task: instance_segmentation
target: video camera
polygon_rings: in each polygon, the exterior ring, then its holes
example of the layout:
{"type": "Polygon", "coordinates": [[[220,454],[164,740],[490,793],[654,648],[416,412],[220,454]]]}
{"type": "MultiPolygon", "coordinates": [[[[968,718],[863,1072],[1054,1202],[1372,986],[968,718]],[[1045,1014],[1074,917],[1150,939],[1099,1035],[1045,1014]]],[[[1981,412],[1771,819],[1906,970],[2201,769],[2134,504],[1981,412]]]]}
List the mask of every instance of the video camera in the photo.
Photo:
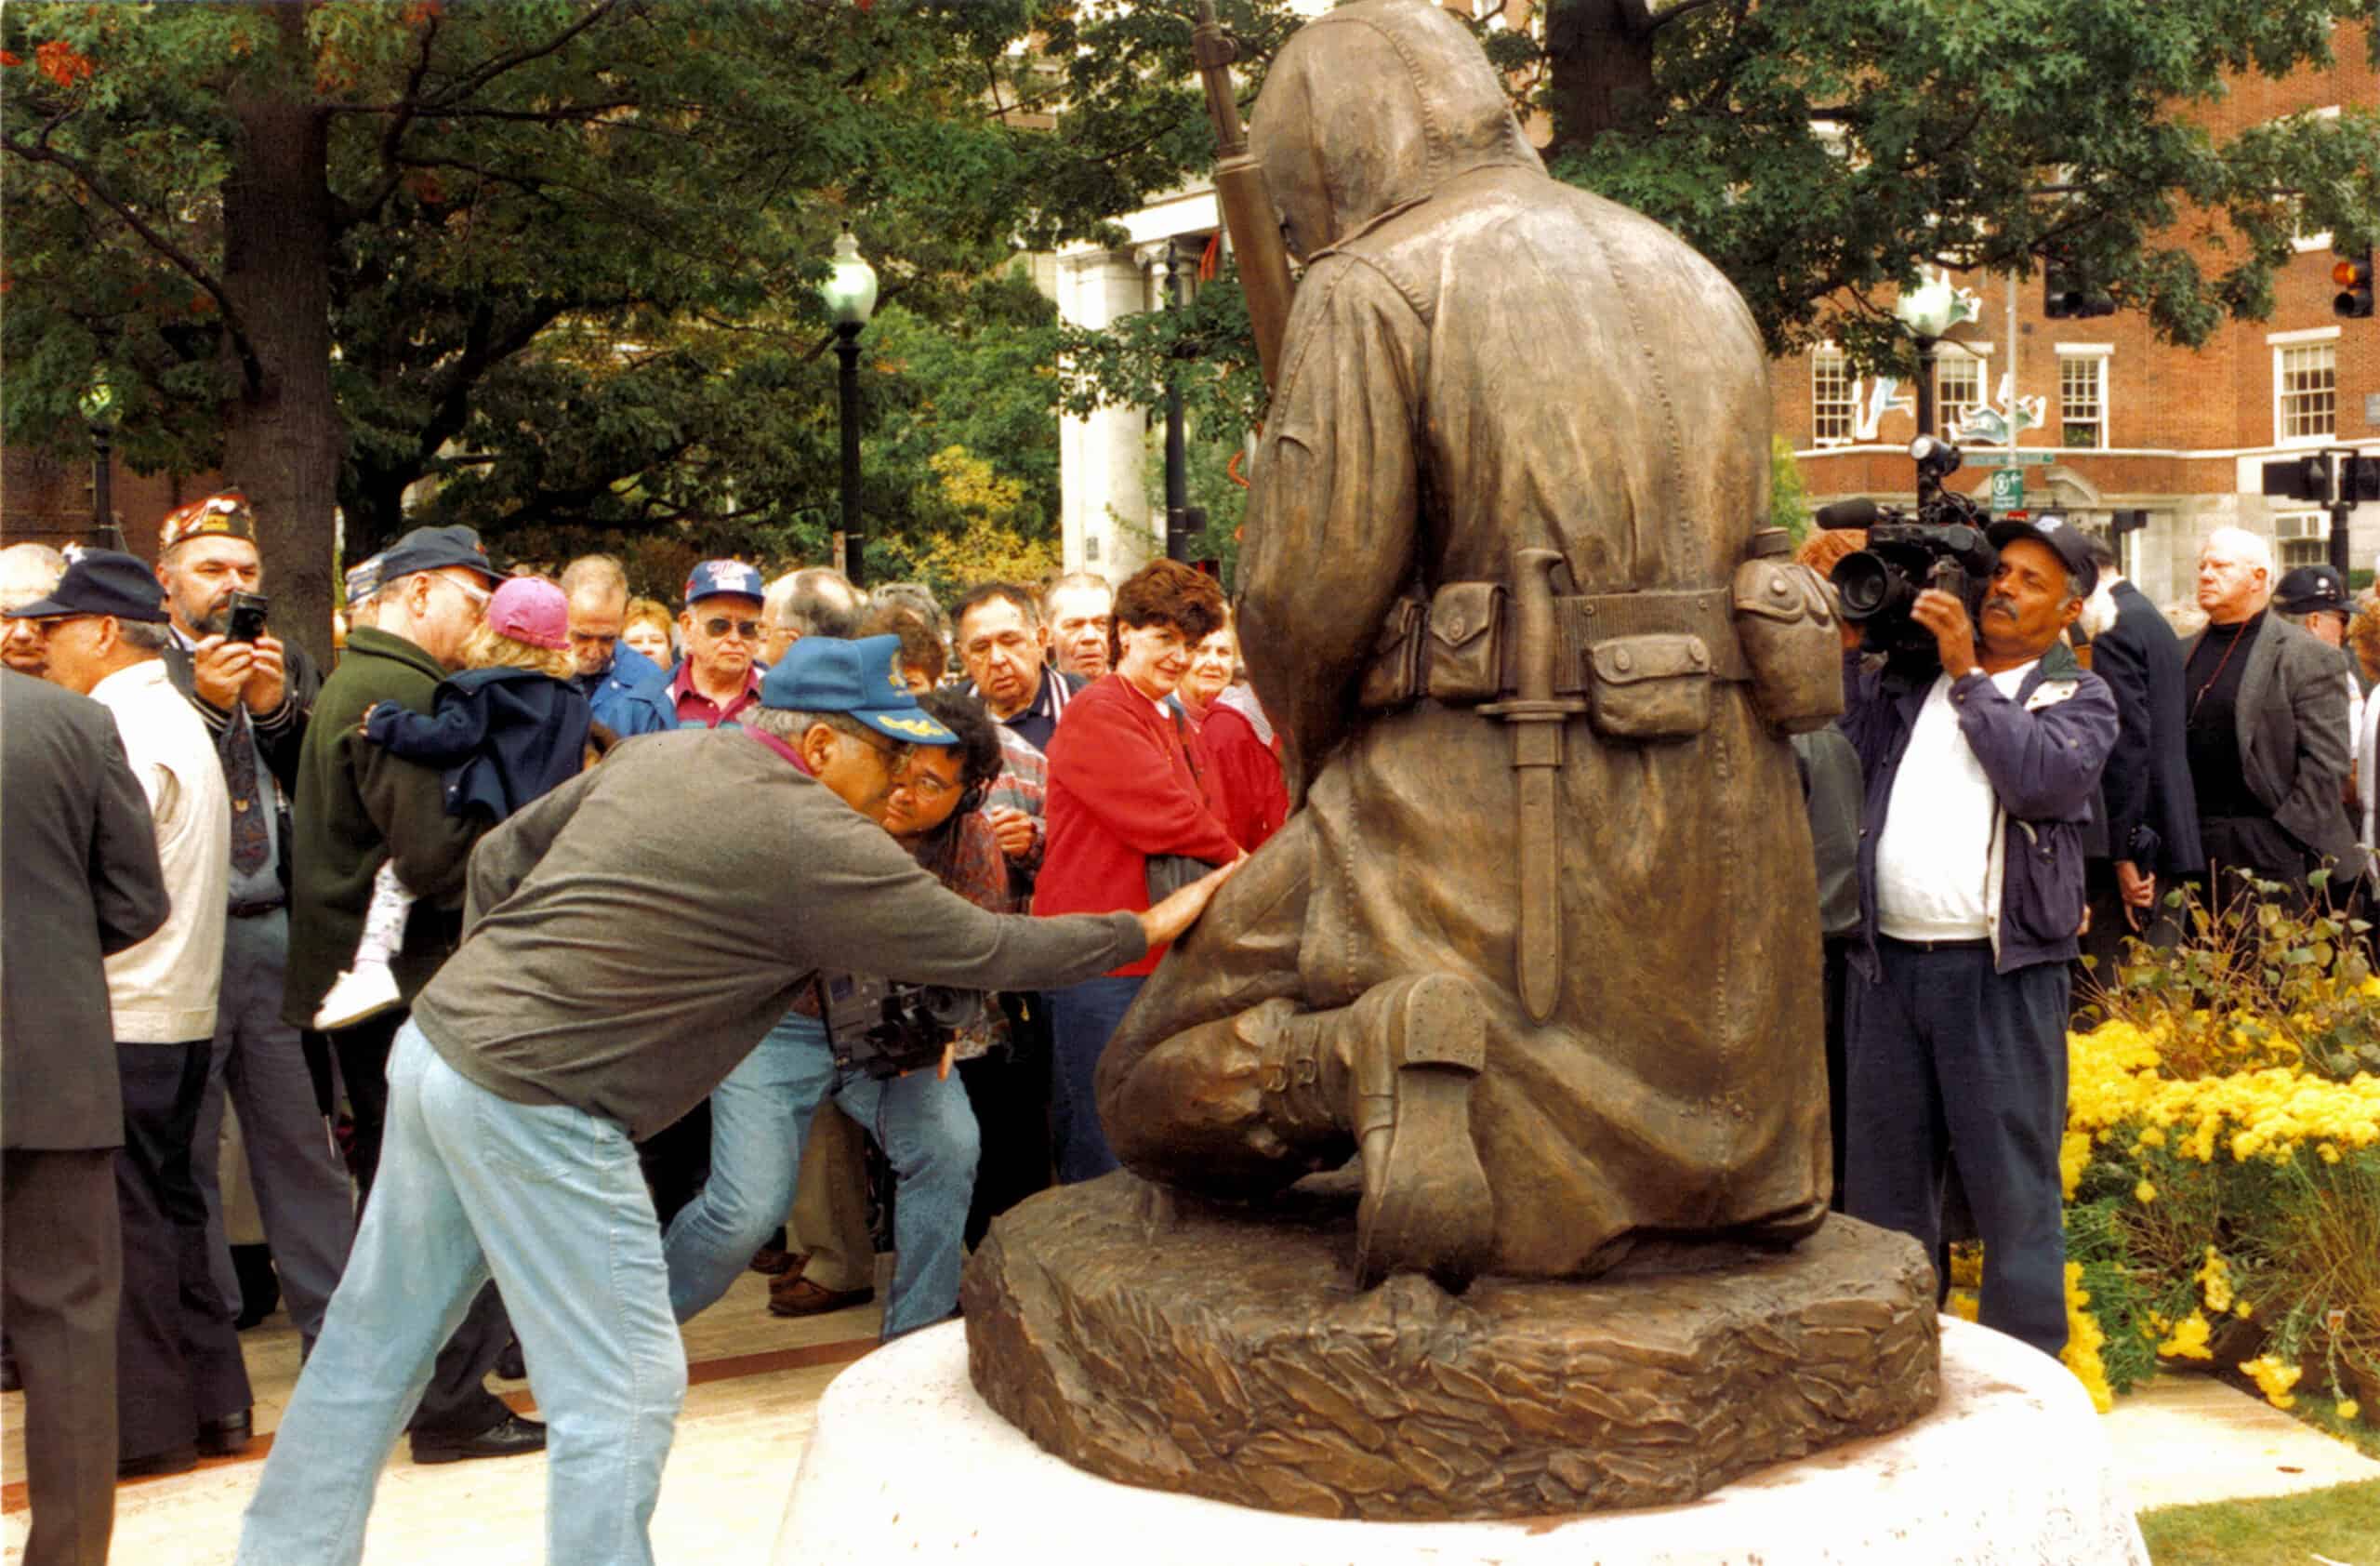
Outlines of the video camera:
{"type": "Polygon", "coordinates": [[[952,1031],[976,1024],[984,1017],[985,997],[981,992],[846,974],[820,975],[821,1008],[837,1068],[882,1080],[937,1066],[952,1031]]]}
{"type": "Polygon", "coordinates": [[[1969,497],[1941,488],[1941,481],[1962,462],[1958,447],[1932,436],[1918,436],[1910,453],[1918,465],[1920,506],[1913,511],[1858,498],[1818,509],[1815,519],[1822,528],[1867,530],[1867,549],[1844,556],[1831,572],[1843,619],[1861,628],[1863,648],[1909,663],[1937,657],[1934,634],[1910,617],[1918,594],[1928,588],[1943,591],[1962,601],[1971,620],[1979,620],[1981,605],[1997,564],[1997,551],[1986,537],[1987,517],[1969,497]]]}

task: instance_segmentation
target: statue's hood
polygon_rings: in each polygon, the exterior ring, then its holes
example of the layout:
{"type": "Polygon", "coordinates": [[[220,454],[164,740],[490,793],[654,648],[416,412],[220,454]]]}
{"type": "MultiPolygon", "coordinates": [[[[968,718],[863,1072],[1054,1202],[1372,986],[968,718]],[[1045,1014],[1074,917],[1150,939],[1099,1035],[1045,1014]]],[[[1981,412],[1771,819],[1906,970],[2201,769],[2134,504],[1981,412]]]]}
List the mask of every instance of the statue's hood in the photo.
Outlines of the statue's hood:
{"type": "Polygon", "coordinates": [[[1250,143],[1283,217],[1292,252],[1304,259],[1384,216],[1425,198],[1454,175],[1480,166],[1509,164],[1542,172],[1542,163],[1527,142],[1488,60],[1462,24],[1429,0],[1361,0],[1310,21],[1286,44],[1269,73],[1251,115],[1250,143]]]}

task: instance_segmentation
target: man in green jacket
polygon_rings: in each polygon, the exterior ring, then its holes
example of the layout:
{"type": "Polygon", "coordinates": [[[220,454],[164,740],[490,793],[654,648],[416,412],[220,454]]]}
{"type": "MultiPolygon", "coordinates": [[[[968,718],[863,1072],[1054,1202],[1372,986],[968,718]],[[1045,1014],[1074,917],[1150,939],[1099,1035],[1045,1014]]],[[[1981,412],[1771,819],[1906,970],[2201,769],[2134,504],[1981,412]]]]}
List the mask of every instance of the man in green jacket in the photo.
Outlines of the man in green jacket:
{"type": "MultiPolygon", "coordinates": [[[[323,997],[353,956],[377,869],[390,860],[416,898],[393,970],[406,1005],[323,1035],[336,1055],[354,1120],[354,1161],[366,1201],[379,1161],[387,1102],[386,1061],[411,1002],[459,942],[467,863],[485,821],[448,815],[439,772],[402,760],[364,737],[363,714],[384,698],[428,714],[439,682],[460,665],[463,645],[481,619],[497,577],[470,528],[415,528],[385,555],[377,626],[357,629],[318,696],[299,762],[294,822],[291,936],[282,1015],[291,1025],[309,1029],[323,997]]],[[[511,1334],[493,1289],[484,1292],[443,1354],[412,1426],[412,1454],[417,1463],[506,1455],[543,1448],[543,1426],[516,1417],[483,1383],[511,1334]]]]}

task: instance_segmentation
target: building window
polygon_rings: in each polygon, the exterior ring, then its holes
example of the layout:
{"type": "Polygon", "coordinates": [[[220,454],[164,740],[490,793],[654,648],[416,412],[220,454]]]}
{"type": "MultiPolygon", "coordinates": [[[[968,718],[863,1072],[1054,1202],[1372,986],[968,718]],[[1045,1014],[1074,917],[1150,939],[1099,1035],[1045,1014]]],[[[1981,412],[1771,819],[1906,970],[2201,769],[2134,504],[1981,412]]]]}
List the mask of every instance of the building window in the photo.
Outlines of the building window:
{"type": "Polygon", "coordinates": [[[1979,359],[1964,353],[1945,353],[1936,361],[1936,429],[1954,438],[1962,423],[1982,404],[1983,365],[1979,359]]]}
{"type": "Polygon", "coordinates": [[[2327,564],[2329,558],[2329,520],[2326,513],[2320,511],[2281,513],[2274,518],[2277,566],[2281,569],[2327,564]]]}
{"type": "Polygon", "coordinates": [[[2336,431],[2336,341],[2320,341],[2275,345],[2274,349],[2276,439],[2282,443],[2322,440],[2334,437],[2336,431]]]}
{"type": "Polygon", "coordinates": [[[1813,436],[1816,445],[1847,444],[1854,439],[1857,417],[1856,385],[1844,354],[1837,349],[1824,346],[1814,351],[1812,362],[1813,436]]]}
{"type": "Polygon", "coordinates": [[[2104,449],[2107,445],[2107,358],[2095,355],[2060,355],[2059,364],[2061,444],[2068,448],[2104,449]]]}

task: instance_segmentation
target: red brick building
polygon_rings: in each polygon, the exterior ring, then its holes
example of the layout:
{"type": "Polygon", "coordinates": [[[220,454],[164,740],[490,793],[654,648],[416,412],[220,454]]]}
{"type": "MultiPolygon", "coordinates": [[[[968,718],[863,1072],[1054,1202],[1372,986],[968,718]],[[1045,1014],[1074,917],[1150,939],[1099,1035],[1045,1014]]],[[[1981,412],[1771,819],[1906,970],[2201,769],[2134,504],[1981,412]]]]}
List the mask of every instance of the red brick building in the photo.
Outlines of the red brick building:
{"type": "MultiPolygon", "coordinates": [[[[62,549],[68,543],[112,544],[97,527],[93,498],[94,462],[88,458],[70,463],[32,448],[10,446],[0,452],[0,546],[33,541],[62,549]]],[[[225,487],[218,474],[140,476],[117,460],[112,464],[110,502],[129,550],[146,559],[154,559],[157,525],[173,509],[225,487]]]]}
{"type": "MultiPolygon", "coordinates": [[[[2050,464],[2023,469],[2027,505],[2103,524],[2113,510],[2146,509],[2148,527],[2123,539],[2126,571],[2160,604],[2190,598],[2197,545],[2216,526],[2239,525],[2273,538],[2282,565],[2327,559],[2329,515],[2305,503],[2264,498],[2261,469],[2266,460],[2343,447],[2380,457],[2380,319],[2341,320],[2334,316],[2329,236],[2308,235],[2278,280],[2269,320],[2228,323],[2198,351],[2159,344],[2140,314],[2047,320],[2040,274],[2016,285],[2014,356],[2018,396],[2043,399],[2044,418],[2018,437],[2022,451],[2056,451],[2050,464]]],[[[1910,387],[1871,428],[1861,428],[1872,380],[1854,380],[1837,354],[1824,347],[1771,365],[1775,429],[1794,446],[1814,505],[1857,495],[1910,503],[1915,478],[1905,446],[1915,432],[1910,387]]],[[[2335,67],[2279,82],[2250,77],[2204,116],[2218,139],[2269,119],[2380,103],[2380,85],[2357,30],[2342,26],[2334,39],[2335,67]]],[[[1981,297],[1981,319],[1953,327],[1935,370],[1941,430],[1950,429],[1964,404],[1996,399],[2011,358],[2007,278],[1974,273],[1954,280],[1981,297]]],[[[2380,505],[2363,504],[2351,517],[2350,559],[2360,573],[2380,549],[2380,505]]],[[[1984,497],[1992,453],[1972,445],[1951,485],[1984,497]]]]}

